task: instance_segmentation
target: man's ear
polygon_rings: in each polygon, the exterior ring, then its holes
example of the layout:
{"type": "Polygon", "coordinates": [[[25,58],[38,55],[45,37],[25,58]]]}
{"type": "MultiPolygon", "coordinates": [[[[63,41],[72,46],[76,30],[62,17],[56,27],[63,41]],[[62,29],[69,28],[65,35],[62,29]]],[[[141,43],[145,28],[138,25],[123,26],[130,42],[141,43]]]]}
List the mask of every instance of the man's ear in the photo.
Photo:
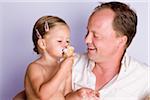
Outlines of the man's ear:
{"type": "Polygon", "coordinates": [[[125,36],[120,36],[119,39],[119,45],[123,46],[127,46],[126,45],[128,39],[127,36],[123,35],[125,36]]]}
{"type": "Polygon", "coordinates": [[[46,49],[46,43],[44,39],[38,39],[38,44],[41,49],[44,50],[46,49]]]}

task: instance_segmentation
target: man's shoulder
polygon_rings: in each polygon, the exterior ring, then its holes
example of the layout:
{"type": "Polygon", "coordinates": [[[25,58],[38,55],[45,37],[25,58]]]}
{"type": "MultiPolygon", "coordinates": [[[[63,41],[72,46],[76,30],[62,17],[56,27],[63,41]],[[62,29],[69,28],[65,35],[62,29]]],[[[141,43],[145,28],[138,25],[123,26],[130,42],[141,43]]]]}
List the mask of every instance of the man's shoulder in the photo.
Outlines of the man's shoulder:
{"type": "Polygon", "coordinates": [[[150,67],[149,65],[143,62],[142,62],[135,58],[128,55],[126,55],[126,64],[130,67],[137,69],[143,70],[144,71],[148,71],[150,67]]]}
{"type": "Polygon", "coordinates": [[[86,53],[82,54],[75,54],[74,67],[78,66],[82,66],[82,67],[86,65],[89,61],[89,59],[86,53]]]}
{"type": "Polygon", "coordinates": [[[75,63],[78,62],[83,62],[89,60],[89,59],[86,53],[82,54],[75,54],[75,63]]]}

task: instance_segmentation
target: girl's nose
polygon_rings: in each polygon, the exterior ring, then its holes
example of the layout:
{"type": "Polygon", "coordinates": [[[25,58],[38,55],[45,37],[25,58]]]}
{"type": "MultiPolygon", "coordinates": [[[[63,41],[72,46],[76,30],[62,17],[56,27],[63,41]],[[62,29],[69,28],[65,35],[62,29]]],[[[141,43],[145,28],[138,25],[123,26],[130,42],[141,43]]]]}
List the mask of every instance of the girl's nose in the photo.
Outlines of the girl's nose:
{"type": "Polygon", "coordinates": [[[69,43],[65,42],[63,45],[64,49],[65,48],[70,45],[69,44],[69,43]]]}

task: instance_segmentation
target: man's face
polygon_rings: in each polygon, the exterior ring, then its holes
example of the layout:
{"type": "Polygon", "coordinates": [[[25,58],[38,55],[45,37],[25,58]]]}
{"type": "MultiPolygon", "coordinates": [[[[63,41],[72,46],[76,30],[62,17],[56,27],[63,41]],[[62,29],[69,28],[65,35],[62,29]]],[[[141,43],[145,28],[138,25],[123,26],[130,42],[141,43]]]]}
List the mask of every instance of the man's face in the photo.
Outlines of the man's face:
{"type": "Polygon", "coordinates": [[[87,28],[88,31],[86,37],[85,36],[85,41],[87,45],[87,51],[89,58],[95,61],[95,62],[99,62],[108,60],[112,58],[116,54],[118,47],[118,39],[112,25],[115,14],[114,13],[112,10],[106,8],[96,12],[96,13],[89,18],[89,20],[87,28]]]}

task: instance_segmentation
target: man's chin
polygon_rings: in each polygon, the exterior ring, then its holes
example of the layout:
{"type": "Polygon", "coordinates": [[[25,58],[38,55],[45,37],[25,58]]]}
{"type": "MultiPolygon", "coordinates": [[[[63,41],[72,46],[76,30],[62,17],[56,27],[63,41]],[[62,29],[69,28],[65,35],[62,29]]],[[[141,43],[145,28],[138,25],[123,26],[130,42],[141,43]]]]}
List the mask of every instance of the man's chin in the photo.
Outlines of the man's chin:
{"type": "Polygon", "coordinates": [[[87,53],[88,57],[88,58],[92,60],[94,56],[93,54],[89,53],[87,53]]]}

